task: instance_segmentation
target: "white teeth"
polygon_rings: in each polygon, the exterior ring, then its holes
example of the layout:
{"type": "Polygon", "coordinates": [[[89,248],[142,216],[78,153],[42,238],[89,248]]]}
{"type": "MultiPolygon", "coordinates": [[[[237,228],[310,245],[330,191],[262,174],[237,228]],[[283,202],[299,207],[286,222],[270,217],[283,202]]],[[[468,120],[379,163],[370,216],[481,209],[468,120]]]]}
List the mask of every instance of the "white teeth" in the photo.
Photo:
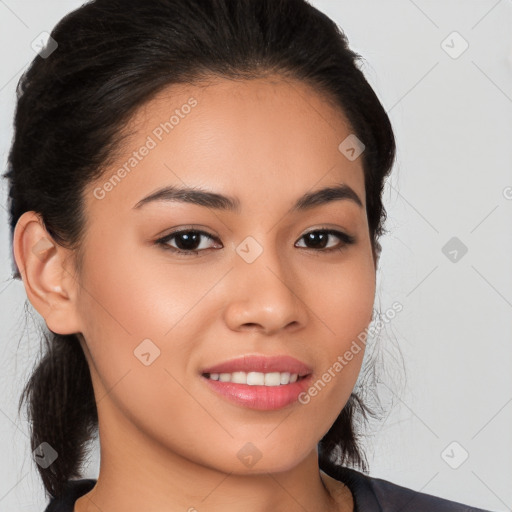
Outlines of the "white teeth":
{"type": "Polygon", "coordinates": [[[291,374],[288,372],[272,372],[268,373],[254,372],[235,372],[231,373],[211,373],[209,377],[212,380],[218,380],[222,382],[230,382],[242,384],[253,385],[278,386],[296,382],[298,379],[298,374],[291,374]]]}

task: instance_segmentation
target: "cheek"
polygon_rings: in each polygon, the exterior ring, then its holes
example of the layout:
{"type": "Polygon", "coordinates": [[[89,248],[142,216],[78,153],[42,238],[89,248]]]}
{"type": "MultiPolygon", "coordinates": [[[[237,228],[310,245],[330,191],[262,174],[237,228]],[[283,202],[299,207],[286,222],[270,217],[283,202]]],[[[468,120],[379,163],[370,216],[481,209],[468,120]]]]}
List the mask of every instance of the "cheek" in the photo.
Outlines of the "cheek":
{"type": "Polygon", "coordinates": [[[205,421],[204,412],[189,393],[184,392],[185,376],[190,370],[188,364],[196,342],[190,312],[198,298],[206,293],[208,285],[185,280],[183,274],[167,268],[166,276],[159,275],[167,267],[149,268],[134,252],[112,251],[105,253],[97,253],[89,260],[83,285],[87,291],[82,294],[80,308],[83,315],[84,334],[91,357],[93,380],[105,424],[116,424],[120,419],[116,411],[122,411],[123,416],[153,436],[163,438],[167,442],[179,443],[181,433],[190,430],[190,418],[185,415],[176,415],[176,410],[189,411],[191,415],[205,421]]]}
{"type": "Polygon", "coordinates": [[[319,439],[325,435],[341,412],[348,401],[353,390],[361,369],[365,351],[365,329],[368,325],[366,313],[350,317],[350,309],[340,312],[337,318],[332,320],[330,324],[336,334],[324,337],[322,341],[322,363],[314,375],[309,387],[298,400],[305,409],[304,416],[310,422],[309,427],[313,432],[321,432],[319,439]]]}
{"type": "Polygon", "coordinates": [[[102,325],[103,332],[118,333],[115,338],[131,339],[133,344],[138,339],[150,338],[161,339],[171,332],[189,313],[197,302],[208,290],[215,276],[207,278],[208,271],[197,266],[192,269],[166,260],[165,250],[156,247],[152,248],[137,246],[128,238],[109,242],[107,251],[97,249],[100,243],[90,246],[86,266],[87,270],[82,282],[87,293],[83,295],[84,302],[80,309],[90,316],[83,323],[88,326],[102,325]]]}
{"type": "Polygon", "coordinates": [[[371,320],[373,310],[375,295],[375,277],[370,268],[370,271],[363,265],[351,267],[350,271],[339,276],[331,278],[331,286],[335,289],[331,289],[329,293],[329,300],[326,305],[328,313],[333,324],[333,330],[337,333],[343,333],[343,336],[353,337],[357,335],[362,329],[366,328],[371,320]]]}
{"type": "Polygon", "coordinates": [[[164,382],[168,385],[170,375],[164,371],[165,367],[179,379],[190,370],[191,358],[200,340],[202,331],[208,330],[209,320],[205,313],[205,306],[209,301],[201,302],[218,279],[218,272],[208,270],[208,265],[188,266],[168,263],[163,253],[156,258],[149,258],[147,253],[158,254],[158,249],[137,248],[122,240],[109,243],[107,252],[97,248],[106,246],[100,243],[91,244],[84,267],[83,286],[85,291],[81,294],[79,306],[82,317],[83,332],[99,375],[108,381],[103,384],[109,388],[130,369],[130,380],[135,379],[134,371],[138,372],[143,368],[146,373],[140,376],[142,380],[137,385],[149,392],[149,388],[157,389],[164,382]],[[147,377],[153,367],[160,367],[158,379],[147,377]],[[143,359],[155,362],[147,366],[143,365],[143,359]]]}
{"type": "Polygon", "coordinates": [[[368,257],[368,253],[362,250],[353,252],[331,265],[312,265],[303,271],[305,275],[303,296],[306,302],[317,316],[317,320],[323,322],[324,332],[328,334],[328,338],[337,340],[337,344],[341,346],[353,339],[368,326],[372,318],[375,295],[376,280],[373,258],[368,257]]]}
{"type": "Polygon", "coordinates": [[[367,329],[372,317],[375,293],[375,273],[372,259],[354,251],[353,256],[336,265],[336,272],[331,269],[322,273],[310,271],[315,277],[307,287],[313,291],[307,295],[307,304],[314,311],[322,336],[322,363],[304,399],[304,404],[310,408],[309,415],[323,417],[326,431],[334,421],[349,398],[359,374],[364,356],[367,329]],[[316,286],[312,286],[314,280],[316,286]]]}

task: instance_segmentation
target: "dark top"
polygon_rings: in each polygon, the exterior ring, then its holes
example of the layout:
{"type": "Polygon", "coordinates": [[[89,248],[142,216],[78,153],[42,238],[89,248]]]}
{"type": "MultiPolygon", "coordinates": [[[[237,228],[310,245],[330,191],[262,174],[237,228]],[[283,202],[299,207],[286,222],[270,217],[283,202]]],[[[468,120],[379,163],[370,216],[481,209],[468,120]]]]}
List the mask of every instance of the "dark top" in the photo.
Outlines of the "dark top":
{"type": "MultiPolygon", "coordinates": [[[[354,503],[354,512],[491,512],[473,507],[456,502],[412,490],[382,479],[371,477],[363,473],[350,468],[337,466],[323,462],[321,469],[330,476],[344,483],[352,492],[354,503]]],[[[58,499],[52,498],[44,512],[73,512],[74,503],[78,498],[91,490],[96,483],[94,479],[68,480],[64,493],[58,499]]]]}

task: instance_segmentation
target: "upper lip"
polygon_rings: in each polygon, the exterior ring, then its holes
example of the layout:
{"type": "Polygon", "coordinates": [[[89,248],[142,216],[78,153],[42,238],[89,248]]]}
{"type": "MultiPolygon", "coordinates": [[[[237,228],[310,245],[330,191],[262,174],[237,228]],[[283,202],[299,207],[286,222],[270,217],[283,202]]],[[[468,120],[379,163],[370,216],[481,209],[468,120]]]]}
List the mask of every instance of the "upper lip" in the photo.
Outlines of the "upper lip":
{"type": "Polygon", "coordinates": [[[203,369],[201,373],[230,373],[239,371],[248,372],[259,372],[263,373],[272,372],[288,372],[291,374],[297,374],[301,377],[312,373],[312,369],[306,364],[293,357],[286,355],[273,356],[253,355],[245,355],[240,357],[223,362],[203,369]]]}

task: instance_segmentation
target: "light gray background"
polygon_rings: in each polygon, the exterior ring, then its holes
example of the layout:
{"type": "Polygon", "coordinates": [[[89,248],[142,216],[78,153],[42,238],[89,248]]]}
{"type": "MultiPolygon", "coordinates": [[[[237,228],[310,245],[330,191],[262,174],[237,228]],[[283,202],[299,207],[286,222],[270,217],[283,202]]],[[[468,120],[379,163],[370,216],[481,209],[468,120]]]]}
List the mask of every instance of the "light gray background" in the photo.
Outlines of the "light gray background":
{"type": "MultiPolygon", "coordinates": [[[[383,478],[417,490],[491,510],[512,510],[512,271],[512,4],[510,0],[469,1],[385,0],[315,0],[310,2],[333,18],[347,34],[351,47],[365,58],[363,70],[389,114],[396,133],[398,148],[397,162],[385,192],[389,234],[382,239],[383,252],[378,273],[377,308],[384,312],[397,300],[404,308],[386,328],[380,340],[388,374],[381,392],[396,403],[386,420],[372,427],[373,436],[366,443],[372,476],[383,478]],[[467,247],[467,253],[453,261],[441,250],[453,236],[467,247]],[[392,384],[402,380],[399,364],[392,363],[399,345],[407,372],[403,389],[392,384]],[[455,470],[446,463],[459,461],[464,449],[470,457],[455,470]],[[469,49],[455,58],[462,46],[454,31],[467,41],[469,49]],[[455,441],[454,451],[445,448],[455,441]]],[[[11,279],[12,269],[6,203],[6,185],[2,179],[0,206],[0,316],[2,324],[0,344],[0,451],[0,510],[42,512],[47,502],[31,457],[26,418],[17,418],[17,401],[40,345],[31,323],[26,331],[23,311],[26,295],[22,283],[11,279]]],[[[0,0],[0,29],[2,64],[0,71],[0,147],[3,173],[12,134],[16,82],[35,54],[30,44],[43,31],[50,32],[58,20],[83,2],[58,0],[0,0]]],[[[84,475],[97,478],[98,452],[96,448],[84,475]]],[[[42,320],[34,311],[34,322],[42,320]]]]}

